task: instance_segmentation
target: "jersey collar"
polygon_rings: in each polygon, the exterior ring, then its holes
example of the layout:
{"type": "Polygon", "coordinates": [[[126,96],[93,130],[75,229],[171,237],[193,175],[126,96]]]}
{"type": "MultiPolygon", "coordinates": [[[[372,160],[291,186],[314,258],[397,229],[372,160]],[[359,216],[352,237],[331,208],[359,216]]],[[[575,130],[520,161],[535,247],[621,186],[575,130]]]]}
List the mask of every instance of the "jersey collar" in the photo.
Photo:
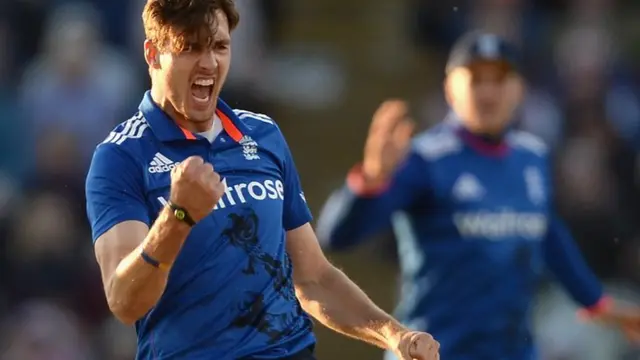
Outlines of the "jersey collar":
{"type": "MultiPolygon", "coordinates": [[[[139,106],[140,111],[158,139],[164,142],[168,141],[187,140],[198,140],[201,136],[179,126],[154,102],[151,96],[151,92],[147,90],[142,101],[139,106]]],[[[223,100],[219,98],[217,104],[216,112],[222,123],[224,131],[236,142],[240,141],[247,130],[233,111],[223,100]]]]}
{"type": "Polygon", "coordinates": [[[464,126],[462,120],[455,113],[451,112],[445,119],[445,123],[446,123],[454,127],[456,133],[464,142],[464,143],[475,151],[487,156],[500,157],[504,156],[509,152],[509,148],[504,138],[500,141],[496,142],[486,140],[480,136],[472,133],[464,126]]]}

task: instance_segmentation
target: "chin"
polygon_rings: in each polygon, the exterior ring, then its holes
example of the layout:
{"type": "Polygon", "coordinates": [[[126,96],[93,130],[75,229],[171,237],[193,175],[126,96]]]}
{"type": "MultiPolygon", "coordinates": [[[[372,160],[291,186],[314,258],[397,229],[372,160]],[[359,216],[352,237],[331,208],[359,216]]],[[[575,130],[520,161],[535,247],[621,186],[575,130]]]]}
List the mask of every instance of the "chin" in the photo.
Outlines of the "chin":
{"type": "Polygon", "coordinates": [[[186,115],[187,120],[193,123],[205,123],[211,121],[213,118],[215,113],[214,109],[210,111],[191,111],[187,112],[187,117],[186,115]]]}
{"type": "Polygon", "coordinates": [[[504,122],[495,119],[491,119],[487,118],[488,119],[480,119],[476,122],[476,126],[480,132],[491,133],[499,132],[503,131],[506,125],[504,122]]]}

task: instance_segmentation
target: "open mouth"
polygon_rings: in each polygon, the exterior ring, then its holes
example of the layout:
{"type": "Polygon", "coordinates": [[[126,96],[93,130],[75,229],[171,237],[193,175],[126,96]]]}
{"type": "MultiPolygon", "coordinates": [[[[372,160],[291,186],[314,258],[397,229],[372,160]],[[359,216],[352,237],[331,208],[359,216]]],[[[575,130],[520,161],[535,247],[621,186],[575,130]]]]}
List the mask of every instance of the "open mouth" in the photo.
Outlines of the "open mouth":
{"type": "Polygon", "coordinates": [[[192,96],[196,102],[201,103],[206,103],[210,101],[213,93],[213,89],[215,82],[213,79],[200,79],[191,84],[191,92],[192,96]]]}

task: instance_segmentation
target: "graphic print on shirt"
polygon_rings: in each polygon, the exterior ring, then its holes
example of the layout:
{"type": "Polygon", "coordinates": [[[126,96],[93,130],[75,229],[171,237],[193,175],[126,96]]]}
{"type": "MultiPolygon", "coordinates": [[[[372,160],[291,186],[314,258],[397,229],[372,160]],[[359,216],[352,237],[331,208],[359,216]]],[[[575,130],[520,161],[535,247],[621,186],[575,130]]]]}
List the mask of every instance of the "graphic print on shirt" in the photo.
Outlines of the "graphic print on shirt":
{"type": "Polygon", "coordinates": [[[452,192],[455,199],[461,202],[472,201],[476,201],[481,200],[486,193],[485,189],[477,178],[477,177],[472,174],[468,173],[463,173],[456,181],[453,186],[452,192]]]}
{"type": "Polygon", "coordinates": [[[148,171],[150,173],[164,173],[172,171],[172,170],[181,163],[175,162],[159,152],[157,152],[149,164],[148,171]]]}
{"type": "MultiPolygon", "coordinates": [[[[274,290],[278,295],[289,301],[295,301],[296,297],[292,280],[292,269],[289,257],[285,254],[284,263],[262,249],[258,238],[259,218],[252,208],[246,207],[228,215],[228,224],[221,234],[228,240],[230,245],[238,248],[247,254],[248,262],[242,272],[248,276],[256,275],[261,270],[266,271],[273,279],[274,290]]],[[[251,327],[268,336],[270,343],[276,343],[290,332],[295,327],[286,325],[294,323],[296,318],[301,315],[301,308],[296,306],[296,312],[278,313],[270,313],[265,310],[264,295],[260,293],[248,292],[244,295],[248,298],[244,303],[239,304],[240,315],[231,323],[236,327],[251,327]]]]}
{"type": "MultiPolygon", "coordinates": [[[[280,200],[284,200],[284,186],[282,181],[269,179],[262,181],[241,182],[231,185],[227,184],[227,179],[223,177],[222,182],[225,187],[225,195],[221,197],[212,210],[214,211],[245,204],[251,201],[280,200]]],[[[156,198],[161,206],[167,206],[168,202],[168,195],[166,196],[160,196],[156,198]]]]}
{"type": "Polygon", "coordinates": [[[253,140],[250,136],[246,135],[241,138],[239,142],[243,149],[243,155],[246,160],[259,160],[260,156],[258,154],[258,146],[257,142],[253,140]]]}
{"type": "Polygon", "coordinates": [[[530,201],[536,205],[540,205],[544,203],[546,199],[546,195],[544,187],[544,180],[543,176],[541,172],[537,167],[530,166],[524,169],[524,176],[526,184],[528,196],[530,201]]]}
{"type": "MultiPolygon", "coordinates": [[[[464,239],[485,239],[491,241],[501,241],[505,239],[517,237],[532,240],[540,240],[547,231],[547,221],[546,214],[536,211],[525,211],[511,205],[497,206],[487,206],[485,200],[488,193],[478,177],[470,173],[464,172],[455,181],[451,190],[452,199],[457,203],[471,205],[470,207],[454,212],[452,220],[457,229],[460,236],[464,239]]],[[[538,168],[528,166],[524,171],[524,177],[528,199],[535,205],[543,204],[546,196],[543,187],[543,178],[538,168]]]]}

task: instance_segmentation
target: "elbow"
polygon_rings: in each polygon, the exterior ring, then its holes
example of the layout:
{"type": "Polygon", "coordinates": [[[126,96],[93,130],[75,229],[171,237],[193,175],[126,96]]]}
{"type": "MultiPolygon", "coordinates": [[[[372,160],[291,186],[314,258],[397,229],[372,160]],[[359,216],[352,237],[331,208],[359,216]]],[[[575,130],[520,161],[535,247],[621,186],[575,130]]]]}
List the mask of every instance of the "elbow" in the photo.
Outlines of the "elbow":
{"type": "Polygon", "coordinates": [[[135,323],[145,315],[146,311],[144,312],[140,311],[137,306],[126,301],[122,301],[117,299],[111,296],[108,296],[108,305],[111,312],[116,318],[118,320],[125,325],[130,326],[134,325],[135,323]]]}
{"type": "Polygon", "coordinates": [[[312,276],[305,277],[304,279],[296,279],[294,275],[294,281],[296,294],[301,302],[306,301],[312,301],[317,298],[319,294],[324,294],[331,286],[335,279],[337,274],[342,272],[327,261],[327,262],[313,272],[312,276]]]}
{"type": "Polygon", "coordinates": [[[127,326],[134,326],[137,320],[136,320],[132,317],[126,317],[126,315],[122,314],[119,315],[119,314],[114,313],[114,315],[118,321],[127,326]]]}
{"type": "Polygon", "coordinates": [[[337,268],[330,264],[327,266],[318,270],[314,276],[303,281],[296,281],[295,286],[296,296],[303,310],[315,318],[323,317],[321,314],[326,312],[328,304],[328,299],[332,298],[340,278],[344,278],[345,275],[337,268]]]}
{"type": "Polygon", "coordinates": [[[133,325],[142,318],[155,306],[157,299],[143,296],[137,296],[128,292],[126,289],[122,289],[117,286],[109,286],[105,292],[108,305],[110,312],[121,322],[126,325],[133,325]]]}

